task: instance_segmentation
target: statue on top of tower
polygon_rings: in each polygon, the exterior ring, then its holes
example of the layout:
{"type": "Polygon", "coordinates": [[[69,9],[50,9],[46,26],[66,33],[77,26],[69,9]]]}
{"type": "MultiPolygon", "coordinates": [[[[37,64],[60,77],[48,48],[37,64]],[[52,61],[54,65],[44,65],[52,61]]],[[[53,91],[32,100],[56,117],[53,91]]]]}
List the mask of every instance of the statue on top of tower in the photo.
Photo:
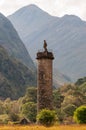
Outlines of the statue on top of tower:
{"type": "Polygon", "coordinates": [[[44,47],[43,45],[45,52],[47,52],[47,44],[45,39],[44,41],[44,47]]]}

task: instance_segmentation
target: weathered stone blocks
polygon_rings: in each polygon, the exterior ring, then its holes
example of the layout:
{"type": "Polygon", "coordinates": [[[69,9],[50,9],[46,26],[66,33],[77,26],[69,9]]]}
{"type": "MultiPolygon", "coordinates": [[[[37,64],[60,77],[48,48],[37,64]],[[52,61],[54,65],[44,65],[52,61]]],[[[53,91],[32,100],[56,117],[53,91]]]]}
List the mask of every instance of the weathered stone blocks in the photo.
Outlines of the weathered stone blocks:
{"type": "Polygon", "coordinates": [[[53,54],[52,52],[45,51],[43,52],[38,52],[37,54],[37,58],[36,58],[38,63],[37,76],[37,89],[38,87],[37,92],[37,100],[38,112],[43,109],[45,108],[49,109],[53,109],[52,100],[52,60],[54,59],[53,54]]]}

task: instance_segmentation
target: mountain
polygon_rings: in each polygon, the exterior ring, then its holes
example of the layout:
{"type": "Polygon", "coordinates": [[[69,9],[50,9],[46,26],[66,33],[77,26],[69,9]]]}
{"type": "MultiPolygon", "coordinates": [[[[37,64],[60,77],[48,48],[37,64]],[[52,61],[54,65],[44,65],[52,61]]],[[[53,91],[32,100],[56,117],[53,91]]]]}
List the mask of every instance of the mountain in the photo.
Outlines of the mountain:
{"type": "Polygon", "coordinates": [[[86,68],[85,70],[86,64],[86,22],[81,20],[79,17],[72,15],[66,15],[62,17],[57,17],[51,16],[47,13],[42,10],[41,9],[34,5],[30,5],[20,9],[8,17],[8,19],[12,22],[18,33],[25,45],[34,61],[35,61],[35,59],[37,51],[41,49],[43,45],[43,41],[44,39],[47,41],[48,45],[48,49],[52,49],[55,57],[54,64],[54,68],[55,68],[64,75],[66,75],[72,79],[72,81],[76,81],[78,78],[86,76],[86,68]]]}
{"type": "Polygon", "coordinates": [[[28,66],[30,68],[34,70],[35,70],[35,67],[33,62],[30,56],[25,47],[25,46],[19,37],[17,32],[14,28],[10,21],[3,15],[0,13],[0,45],[1,45],[6,49],[10,56],[15,58],[19,60],[24,64],[28,66]]]}
{"type": "Polygon", "coordinates": [[[65,84],[63,83],[67,83],[67,84],[72,82],[70,78],[70,77],[67,76],[60,72],[55,68],[54,67],[53,74],[53,84],[55,88],[57,88],[63,85],[65,84]]]}
{"type": "Polygon", "coordinates": [[[24,65],[20,62],[15,59],[14,59],[8,55],[7,51],[0,45],[0,99],[6,99],[4,98],[10,97],[12,99],[18,99],[19,97],[24,95],[27,87],[32,86],[36,86],[36,79],[32,70],[31,72],[31,69],[29,69],[24,65]]]}

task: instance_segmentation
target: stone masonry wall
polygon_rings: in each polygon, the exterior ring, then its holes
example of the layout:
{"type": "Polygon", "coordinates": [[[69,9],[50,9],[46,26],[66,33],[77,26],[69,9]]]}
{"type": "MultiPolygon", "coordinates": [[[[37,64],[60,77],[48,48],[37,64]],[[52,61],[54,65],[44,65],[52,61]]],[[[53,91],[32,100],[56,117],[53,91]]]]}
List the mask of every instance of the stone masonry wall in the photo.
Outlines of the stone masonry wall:
{"type": "Polygon", "coordinates": [[[38,113],[41,109],[45,108],[52,109],[53,108],[52,103],[52,59],[43,58],[41,59],[42,58],[38,59],[38,80],[37,78],[38,82],[38,86],[37,97],[38,106],[37,104],[38,108],[38,113]]]}

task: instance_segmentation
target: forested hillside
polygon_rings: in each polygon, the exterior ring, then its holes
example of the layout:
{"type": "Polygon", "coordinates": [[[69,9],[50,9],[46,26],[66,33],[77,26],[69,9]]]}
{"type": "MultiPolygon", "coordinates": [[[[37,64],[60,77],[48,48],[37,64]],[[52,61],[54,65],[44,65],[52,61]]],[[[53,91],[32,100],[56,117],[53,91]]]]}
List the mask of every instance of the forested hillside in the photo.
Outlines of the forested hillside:
{"type": "Polygon", "coordinates": [[[27,52],[27,51],[17,32],[10,21],[2,14],[0,12],[0,45],[1,45],[6,49],[10,56],[15,58],[17,59],[27,66],[28,66],[28,68],[35,70],[35,67],[33,62],[29,54],[29,52],[27,52]]]}
{"type": "Polygon", "coordinates": [[[28,68],[20,62],[13,58],[9,56],[6,50],[1,46],[0,47],[0,98],[3,99],[7,99],[5,98],[10,97],[12,99],[17,99],[25,94],[26,88],[30,86],[36,85],[36,75],[34,75],[34,72],[30,69],[28,68]]]}

